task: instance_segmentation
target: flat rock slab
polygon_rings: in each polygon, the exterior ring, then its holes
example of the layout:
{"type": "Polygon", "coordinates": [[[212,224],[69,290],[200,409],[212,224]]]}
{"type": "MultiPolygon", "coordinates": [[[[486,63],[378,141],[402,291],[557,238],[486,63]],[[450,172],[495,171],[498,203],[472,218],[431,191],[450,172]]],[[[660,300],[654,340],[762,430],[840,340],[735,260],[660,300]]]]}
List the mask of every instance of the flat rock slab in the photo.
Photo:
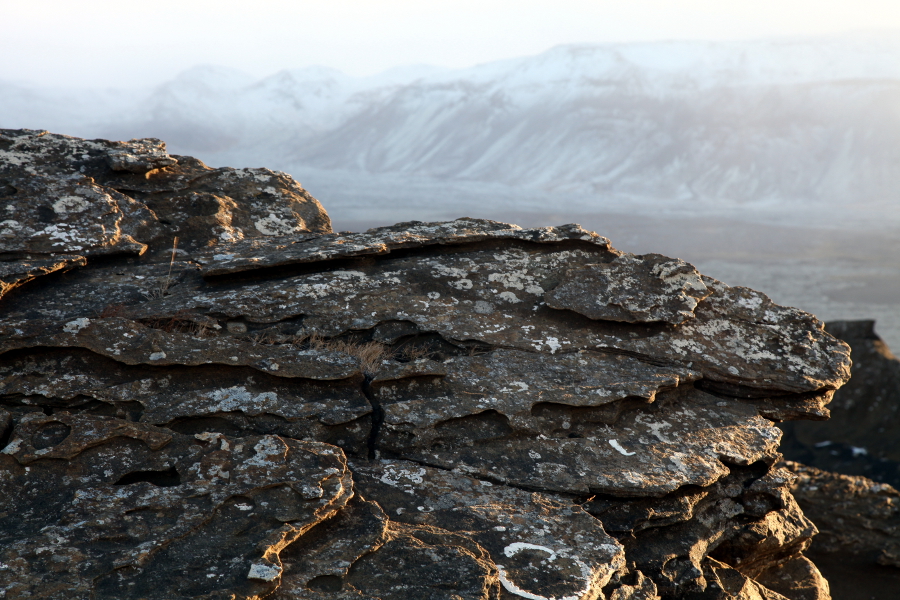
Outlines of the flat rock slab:
{"type": "Polygon", "coordinates": [[[274,346],[237,341],[227,337],[207,337],[149,327],[135,320],[119,317],[92,319],[84,317],[72,321],[51,323],[32,320],[25,331],[16,326],[17,334],[6,339],[5,350],[38,346],[75,347],[88,349],[100,355],[131,365],[145,364],[155,366],[225,364],[235,366],[246,366],[285,377],[300,377],[312,379],[344,379],[359,374],[359,363],[348,355],[338,352],[304,350],[288,345],[274,346]]]}
{"type": "Polygon", "coordinates": [[[560,285],[545,294],[544,299],[551,308],[572,310],[593,319],[631,322],[653,322],[662,321],[676,325],[693,318],[696,305],[711,293],[694,267],[683,261],[658,255],[635,256],[623,255],[606,264],[587,265],[566,271],[560,285]]]}
{"type": "MultiPolygon", "coordinates": [[[[542,426],[538,431],[517,430],[504,414],[481,411],[435,424],[432,430],[407,425],[397,413],[415,412],[413,408],[386,406],[385,423],[379,445],[382,450],[415,461],[470,473],[479,477],[521,487],[577,494],[605,493],[622,496],[660,496],[687,485],[708,486],[729,472],[728,464],[747,464],[776,457],[781,431],[758,415],[754,406],[692,390],[658,397],[658,406],[625,410],[621,414],[577,409],[564,404],[543,408],[534,421],[542,426]]],[[[437,412],[437,407],[420,409],[422,413],[437,412]]],[[[438,399],[435,404],[449,404],[448,399],[438,399]]]]}
{"type": "Polygon", "coordinates": [[[66,255],[51,254],[47,255],[38,255],[34,257],[27,255],[21,256],[16,260],[0,261],[0,299],[13,289],[38,277],[52,273],[61,272],[86,265],[86,257],[78,255],[66,255]]]}
{"type": "Polygon", "coordinates": [[[625,563],[621,545],[604,531],[601,525],[574,503],[547,495],[533,494],[455,473],[402,461],[383,461],[371,464],[355,463],[353,467],[358,487],[366,497],[376,499],[391,519],[416,525],[426,525],[464,534],[486,550],[497,570],[500,583],[507,592],[517,596],[553,598],[598,598],[602,589],[625,563]]]}
{"type": "Polygon", "coordinates": [[[314,439],[334,443],[345,449],[365,452],[370,434],[371,407],[363,392],[362,377],[324,383],[314,380],[273,377],[248,368],[223,368],[212,365],[188,369],[171,369],[125,365],[90,352],[61,350],[0,357],[0,396],[17,400],[20,409],[52,405],[57,409],[111,415],[182,431],[202,432],[204,427],[212,427],[232,435],[272,433],[299,439],[314,439]],[[56,377],[59,372],[68,372],[68,376],[56,377]]]}
{"type": "MultiPolygon", "coordinates": [[[[320,271],[218,290],[213,286],[188,298],[172,297],[161,308],[174,312],[178,310],[209,311],[213,306],[258,322],[275,322],[303,314],[307,328],[332,337],[348,331],[373,328],[387,320],[411,321],[422,331],[433,331],[452,341],[476,340],[486,344],[555,354],[583,349],[604,349],[642,355],[652,360],[681,364],[701,371],[705,377],[727,385],[778,393],[801,393],[839,387],[849,374],[848,348],[823,331],[823,324],[805,312],[776,305],[764,295],[745,288],[732,288],[707,277],[700,279],[708,295],[693,308],[694,317],[677,326],[664,323],[624,323],[586,318],[575,311],[554,309],[544,303],[544,294],[561,284],[563,272],[584,267],[583,276],[590,279],[588,266],[621,260],[621,255],[593,242],[576,239],[565,244],[508,242],[497,236],[472,247],[451,247],[434,255],[390,257],[332,268],[324,261],[320,271]]],[[[630,268],[651,270],[659,265],[658,257],[629,257],[630,268]]],[[[636,288],[633,294],[659,297],[659,279],[647,290],[636,288]]],[[[671,293],[675,299],[685,294],[680,287],[671,293]]]]}
{"type": "Polygon", "coordinates": [[[411,222],[371,229],[364,233],[345,233],[315,236],[305,235],[283,240],[248,240],[230,248],[229,252],[208,252],[198,255],[197,259],[203,266],[203,275],[209,277],[231,275],[247,271],[369,255],[380,255],[399,250],[446,245],[461,245],[501,239],[541,243],[556,243],[570,241],[588,242],[603,248],[609,248],[609,240],[577,225],[524,229],[516,225],[487,220],[467,218],[449,222],[431,223],[411,222]]]}
{"type": "MultiPolygon", "coordinates": [[[[552,309],[543,302],[545,290],[557,287],[563,269],[617,259],[605,246],[578,239],[580,246],[559,248],[550,242],[520,246],[508,241],[503,248],[491,248],[503,238],[473,246],[450,247],[447,254],[390,258],[353,266],[238,285],[204,285],[200,283],[175,286],[146,304],[132,300],[127,304],[132,319],[171,318],[179,314],[222,314],[258,323],[275,323],[302,318],[303,331],[330,337],[375,328],[385,321],[408,321],[424,332],[435,332],[451,342],[475,341],[489,345],[555,354],[584,350],[601,350],[642,356],[652,363],[675,364],[694,369],[732,395],[767,396],[833,390],[845,381],[849,372],[848,348],[823,331],[821,322],[799,310],[777,306],[764,295],[745,288],[732,288],[708,278],[701,278],[711,294],[696,305],[693,318],[677,326],[661,323],[631,324],[589,319],[573,311],[552,309]]],[[[131,292],[110,290],[112,297],[134,297],[136,282],[122,282],[131,292]]],[[[10,348],[21,334],[8,329],[10,348]]],[[[71,311],[59,328],[75,320],[71,311]]]]}

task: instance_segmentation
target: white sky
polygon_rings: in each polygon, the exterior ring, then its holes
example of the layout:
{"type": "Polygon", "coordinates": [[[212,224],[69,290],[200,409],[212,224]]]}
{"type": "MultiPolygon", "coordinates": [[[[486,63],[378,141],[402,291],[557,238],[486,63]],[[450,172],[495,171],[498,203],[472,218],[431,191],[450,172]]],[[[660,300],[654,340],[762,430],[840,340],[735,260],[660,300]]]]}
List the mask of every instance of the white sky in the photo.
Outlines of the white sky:
{"type": "Polygon", "coordinates": [[[559,44],[646,41],[677,39],[727,40],[786,35],[811,35],[873,29],[900,30],[900,0],[589,0],[85,0],[0,0],[0,80],[25,81],[49,85],[126,86],[155,84],[197,64],[223,64],[259,77],[287,68],[323,64],[356,75],[372,74],[397,65],[422,64],[462,67],[498,59],[535,54],[559,44]]]}

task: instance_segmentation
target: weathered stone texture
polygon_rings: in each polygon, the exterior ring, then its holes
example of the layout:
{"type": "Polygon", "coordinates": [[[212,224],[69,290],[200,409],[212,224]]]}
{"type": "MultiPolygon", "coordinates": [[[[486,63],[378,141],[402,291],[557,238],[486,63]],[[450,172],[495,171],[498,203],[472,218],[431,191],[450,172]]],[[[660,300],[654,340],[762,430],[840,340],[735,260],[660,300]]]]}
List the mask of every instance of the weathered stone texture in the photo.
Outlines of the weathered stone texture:
{"type": "Polygon", "coordinates": [[[174,237],[180,238],[181,249],[195,249],[255,237],[307,232],[330,233],[330,221],[321,205],[287,175],[263,169],[211,169],[194,158],[169,156],[162,141],[151,139],[116,142],[80,139],[33,130],[3,130],[0,134],[0,259],[5,264],[0,271],[0,292],[5,293],[20,281],[11,275],[26,273],[34,276],[52,260],[59,262],[59,254],[73,257],[124,254],[141,255],[148,250],[163,255],[172,249],[174,237]]]}
{"type": "Polygon", "coordinates": [[[827,417],[826,403],[849,375],[849,350],[809,314],[776,305],[762,294],[706,278],[684,261],[619,252],[607,240],[576,225],[530,229],[484,220],[400,224],[359,233],[332,233],[322,207],[288,176],[264,170],[209,169],[191,157],[170,157],[159,140],[89,141],[32,131],[0,132],[0,211],[3,205],[0,322],[0,591],[8,598],[271,598],[648,600],[699,598],[826,600],[828,586],[803,554],[816,531],[790,496],[791,474],[776,467],[780,434],[773,420],[827,417]]]}

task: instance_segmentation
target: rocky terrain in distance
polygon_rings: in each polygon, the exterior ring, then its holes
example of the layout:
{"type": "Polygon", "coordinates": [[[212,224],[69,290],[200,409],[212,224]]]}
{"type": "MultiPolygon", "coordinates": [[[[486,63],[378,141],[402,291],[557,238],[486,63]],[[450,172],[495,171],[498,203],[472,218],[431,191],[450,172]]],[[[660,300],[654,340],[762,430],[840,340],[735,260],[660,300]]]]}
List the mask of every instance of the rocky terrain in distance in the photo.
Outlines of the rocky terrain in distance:
{"type": "Polygon", "coordinates": [[[814,423],[793,421],[781,423],[780,428],[786,432],[780,448],[788,459],[808,463],[788,462],[784,466],[799,476],[791,489],[805,514],[815,522],[820,532],[807,552],[830,582],[834,597],[849,600],[891,599],[900,591],[900,491],[900,464],[898,460],[897,413],[900,402],[900,362],[875,332],[873,320],[827,322],[825,330],[851,345],[852,375],[850,382],[836,392],[830,405],[831,419],[814,423]]]}
{"type": "Polygon", "coordinates": [[[527,229],[494,221],[406,222],[361,233],[333,232],[323,207],[288,175],[264,169],[212,169],[190,157],[169,155],[159,140],[86,140],[30,130],[0,131],[0,598],[275,598],[617,600],[702,599],[827,600],[830,586],[805,553],[817,531],[792,495],[798,475],[779,463],[780,420],[827,419],[829,400],[850,377],[850,350],[810,314],[775,304],[758,291],[725,285],[678,259],[618,252],[606,238],[573,225],[527,229]]]}
{"type": "Polygon", "coordinates": [[[792,492],[806,515],[816,523],[819,533],[806,553],[822,571],[829,581],[833,597],[848,600],[886,600],[895,598],[900,587],[900,491],[887,484],[879,483],[862,476],[854,476],[821,470],[794,462],[786,462],[780,464],[798,476],[792,487],[792,492]]]}
{"type": "Polygon", "coordinates": [[[831,406],[832,420],[811,424],[793,422],[781,424],[784,431],[783,451],[788,458],[822,469],[853,475],[859,475],[900,488],[900,401],[900,362],[874,331],[874,321],[838,321],[826,323],[826,330],[851,346],[852,378],[835,396],[831,406]]]}

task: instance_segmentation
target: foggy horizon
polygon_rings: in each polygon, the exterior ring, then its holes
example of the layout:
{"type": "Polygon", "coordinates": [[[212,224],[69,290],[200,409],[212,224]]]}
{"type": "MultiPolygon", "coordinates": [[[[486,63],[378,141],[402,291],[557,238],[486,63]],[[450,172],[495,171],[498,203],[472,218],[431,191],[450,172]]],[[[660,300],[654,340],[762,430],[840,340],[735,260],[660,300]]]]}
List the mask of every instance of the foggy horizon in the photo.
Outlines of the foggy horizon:
{"type": "Polygon", "coordinates": [[[84,90],[133,88],[148,89],[159,86],[195,69],[210,68],[226,69],[246,76],[255,83],[285,72],[319,69],[333,70],[354,79],[374,78],[397,70],[421,68],[450,72],[461,71],[494,63],[538,56],[556,48],[571,46],[633,46],[663,44],[713,44],[717,45],[750,44],[761,42],[775,42],[779,43],[845,39],[857,42],[886,42],[900,45],[900,27],[894,28],[845,30],[818,34],[793,34],[760,36],[719,40],[710,38],[671,38],[592,42],[560,42],[526,54],[504,56],[455,65],[442,64],[419,61],[400,62],[371,70],[361,71],[324,63],[288,64],[268,70],[245,69],[225,62],[197,62],[166,73],[160,72],[156,79],[142,79],[142,84],[137,86],[123,81],[101,82],[79,80],[68,83],[64,81],[41,81],[32,77],[6,77],[0,70],[0,81],[10,84],[36,88],[84,90]]]}
{"type": "Polygon", "coordinates": [[[0,11],[8,25],[0,45],[2,55],[17,58],[0,63],[0,80],[49,87],[107,88],[157,85],[196,65],[215,65],[236,69],[258,79],[289,69],[325,66],[358,78],[375,75],[389,69],[411,65],[429,65],[450,69],[461,69],[505,59],[536,55],[558,45],[747,41],[833,36],[873,37],[900,37],[900,6],[887,0],[825,0],[765,0],[746,6],[724,5],[706,0],[687,0],[675,6],[662,0],[637,0],[626,5],[606,0],[562,0],[551,7],[535,0],[511,1],[438,0],[424,5],[406,0],[389,0],[373,5],[357,0],[337,0],[331,3],[264,1],[250,8],[238,2],[160,0],[151,7],[104,0],[86,0],[77,4],[52,1],[9,0],[0,11]]]}

